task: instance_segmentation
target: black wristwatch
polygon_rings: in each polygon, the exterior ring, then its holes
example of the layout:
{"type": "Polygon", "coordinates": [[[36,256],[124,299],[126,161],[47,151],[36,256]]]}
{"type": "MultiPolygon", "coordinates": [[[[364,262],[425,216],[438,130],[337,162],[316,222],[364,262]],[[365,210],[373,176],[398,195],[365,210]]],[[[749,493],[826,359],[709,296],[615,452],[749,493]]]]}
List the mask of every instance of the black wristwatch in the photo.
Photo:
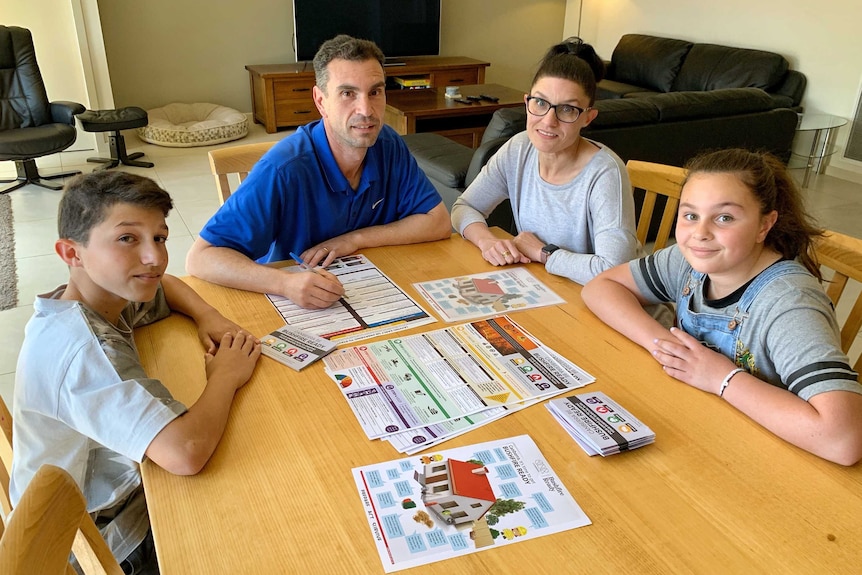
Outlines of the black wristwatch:
{"type": "Polygon", "coordinates": [[[545,260],[546,262],[548,258],[549,258],[551,254],[559,249],[558,245],[552,244],[547,244],[541,248],[541,251],[547,256],[545,260]]]}

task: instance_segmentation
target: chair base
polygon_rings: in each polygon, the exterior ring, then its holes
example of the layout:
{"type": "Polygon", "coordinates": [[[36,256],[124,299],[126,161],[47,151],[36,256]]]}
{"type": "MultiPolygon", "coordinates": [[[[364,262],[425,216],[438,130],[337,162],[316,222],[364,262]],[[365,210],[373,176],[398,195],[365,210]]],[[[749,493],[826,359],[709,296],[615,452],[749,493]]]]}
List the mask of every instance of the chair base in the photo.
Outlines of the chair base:
{"type": "Polygon", "coordinates": [[[143,161],[136,161],[136,159],[145,155],[141,152],[136,152],[131,154],[127,154],[124,137],[118,130],[109,135],[111,158],[98,158],[100,157],[87,158],[87,162],[100,163],[105,164],[95,168],[94,171],[100,171],[110,169],[119,166],[120,164],[137,167],[150,168],[154,167],[154,163],[143,161]]]}
{"type": "Polygon", "coordinates": [[[43,180],[48,180],[73,176],[80,174],[80,171],[73,171],[45,176],[40,175],[34,159],[28,159],[26,160],[15,160],[17,173],[17,177],[13,179],[0,179],[0,183],[5,183],[16,182],[15,184],[0,191],[0,195],[14,191],[26,185],[31,184],[39,186],[56,191],[61,190],[63,186],[49,183],[43,180]]]}

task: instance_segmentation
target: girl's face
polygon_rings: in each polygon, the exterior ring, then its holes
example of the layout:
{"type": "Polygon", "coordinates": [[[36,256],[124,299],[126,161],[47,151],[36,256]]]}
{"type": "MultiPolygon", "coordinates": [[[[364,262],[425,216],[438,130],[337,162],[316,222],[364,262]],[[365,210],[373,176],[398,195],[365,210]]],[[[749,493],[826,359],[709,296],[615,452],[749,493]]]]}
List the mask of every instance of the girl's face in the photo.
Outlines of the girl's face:
{"type": "Polygon", "coordinates": [[[527,113],[527,130],[530,141],[540,152],[549,153],[557,153],[564,152],[578,141],[580,130],[590,123],[597,113],[593,110],[585,110],[589,107],[589,99],[581,86],[573,81],[554,77],[542,77],[533,85],[530,96],[544,100],[551,105],[571,105],[587,111],[580,114],[575,122],[570,123],[562,122],[557,118],[556,109],[551,109],[543,117],[527,113]]]}
{"type": "Polygon", "coordinates": [[[714,276],[722,275],[730,279],[736,276],[744,277],[743,282],[748,279],[763,249],[763,242],[778,216],[776,211],[761,216],[759,204],[751,190],[733,173],[696,173],[690,177],[682,191],[676,230],[676,239],[685,258],[695,270],[714,276]]]}

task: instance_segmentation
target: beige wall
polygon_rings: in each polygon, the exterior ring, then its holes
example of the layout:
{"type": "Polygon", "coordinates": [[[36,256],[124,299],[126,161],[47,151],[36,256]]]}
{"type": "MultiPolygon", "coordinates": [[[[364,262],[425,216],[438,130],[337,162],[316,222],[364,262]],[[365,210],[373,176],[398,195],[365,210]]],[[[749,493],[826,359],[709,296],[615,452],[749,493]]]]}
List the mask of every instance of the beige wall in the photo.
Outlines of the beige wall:
{"type": "MultiPolygon", "coordinates": [[[[247,112],[251,110],[246,64],[295,62],[292,46],[292,4],[290,0],[212,0],[204,4],[196,0],[147,0],[139,2],[120,0],[99,0],[99,9],[114,96],[117,106],[134,105],[150,108],[173,102],[211,101],[247,112]]],[[[526,89],[535,65],[545,49],[561,37],[566,0],[443,0],[441,50],[443,55],[462,55],[491,61],[485,80],[526,89]]]]}
{"type": "MultiPolygon", "coordinates": [[[[724,0],[720,2],[695,2],[688,0],[567,0],[568,11],[564,34],[574,34],[577,28],[577,12],[580,1],[584,1],[581,34],[585,40],[593,44],[602,56],[609,59],[618,40],[624,33],[640,33],[774,51],[783,55],[789,60],[791,67],[804,73],[809,81],[803,103],[806,111],[827,113],[848,118],[853,118],[862,81],[862,35],[857,31],[862,18],[862,4],[857,0],[830,0],[820,3],[803,0],[724,0]]],[[[831,158],[830,173],[847,176],[835,170],[849,170],[862,176],[862,163],[843,159],[843,147],[848,136],[848,128],[842,128],[838,135],[838,152],[831,158]]]]}

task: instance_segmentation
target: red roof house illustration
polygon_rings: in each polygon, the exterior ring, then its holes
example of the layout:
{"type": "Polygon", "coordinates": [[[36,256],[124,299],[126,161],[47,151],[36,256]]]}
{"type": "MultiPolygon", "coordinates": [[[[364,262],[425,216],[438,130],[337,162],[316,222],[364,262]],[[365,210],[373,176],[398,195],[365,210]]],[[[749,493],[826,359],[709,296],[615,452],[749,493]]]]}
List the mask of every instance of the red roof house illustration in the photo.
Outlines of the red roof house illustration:
{"type": "Polygon", "coordinates": [[[487,475],[488,469],[484,466],[452,459],[429,463],[424,466],[424,474],[415,471],[414,479],[422,485],[422,496],[427,509],[432,511],[448,524],[455,525],[477,520],[484,516],[495,502],[496,498],[487,475]]]}

